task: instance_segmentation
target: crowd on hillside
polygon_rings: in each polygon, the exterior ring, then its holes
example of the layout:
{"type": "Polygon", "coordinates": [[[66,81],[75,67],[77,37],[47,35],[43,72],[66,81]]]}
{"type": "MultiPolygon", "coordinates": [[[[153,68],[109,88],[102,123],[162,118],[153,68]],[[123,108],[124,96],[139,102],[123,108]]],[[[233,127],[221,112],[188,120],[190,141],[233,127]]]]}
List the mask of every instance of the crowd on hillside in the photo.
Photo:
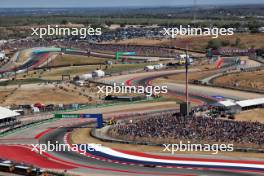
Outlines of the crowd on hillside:
{"type": "Polygon", "coordinates": [[[122,137],[147,138],[157,138],[164,139],[169,138],[181,140],[200,141],[223,142],[242,144],[249,144],[264,145],[264,124],[257,122],[252,122],[227,120],[211,118],[197,117],[193,116],[188,118],[177,115],[166,114],[168,115],[158,115],[154,116],[144,119],[138,120],[132,123],[128,123],[114,126],[110,129],[109,134],[116,136],[122,137]]]}
{"type": "Polygon", "coordinates": [[[85,51],[90,51],[115,54],[115,52],[136,52],[136,55],[149,56],[171,57],[176,57],[177,53],[175,50],[171,50],[157,46],[142,46],[128,45],[106,44],[100,44],[86,41],[74,40],[44,40],[40,39],[36,40],[32,39],[23,39],[19,40],[18,40],[10,42],[5,43],[5,44],[0,46],[0,51],[5,50],[17,50],[29,48],[44,47],[52,47],[50,46],[69,48],[77,49],[85,51]]]}

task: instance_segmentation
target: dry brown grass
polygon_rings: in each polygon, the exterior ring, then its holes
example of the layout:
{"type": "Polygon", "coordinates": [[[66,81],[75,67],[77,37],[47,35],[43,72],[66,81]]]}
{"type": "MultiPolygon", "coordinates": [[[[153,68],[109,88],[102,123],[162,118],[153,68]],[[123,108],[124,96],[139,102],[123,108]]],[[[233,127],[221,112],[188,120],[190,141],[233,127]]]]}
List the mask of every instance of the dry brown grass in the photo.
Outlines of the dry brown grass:
{"type": "Polygon", "coordinates": [[[243,121],[250,121],[255,122],[255,121],[259,122],[264,123],[264,109],[254,109],[256,110],[251,110],[242,112],[238,114],[234,117],[236,117],[236,120],[243,121]]]}
{"type": "Polygon", "coordinates": [[[103,63],[107,60],[109,60],[110,59],[106,59],[94,57],[90,56],[91,57],[86,56],[74,55],[63,54],[65,55],[57,55],[54,60],[51,61],[50,66],[64,65],[71,64],[69,65],[78,64],[90,64],[99,63],[103,63]]]}
{"type": "MultiPolygon", "coordinates": [[[[185,81],[185,75],[184,73],[180,73],[180,74],[159,78],[153,81],[153,83],[169,83],[167,82],[174,83],[184,83],[185,81]]],[[[189,81],[195,80],[199,80],[207,77],[210,75],[214,74],[217,71],[200,71],[198,72],[190,72],[188,78],[189,76],[189,81]]]]}
{"type": "Polygon", "coordinates": [[[0,105],[3,105],[5,101],[13,90],[13,89],[9,91],[7,90],[1,90],[0,93],[0,105]]]}
{"type": "MultiPolygon", "coordinates": [[[[47,80],[60,80],[62,79],[62,75],[69,75],[72,77],[83,74],[91,72],[96,69],[101,67],[97,65],[89,65],[87,66],[73,66],[58,68],[53,68],[47,71],[43,72],[42,70],[34,71],[30,71],[26,78],[39,78],[47,80]]],[[[23,78],[24,75],[27,75],[23,73],[18,75],[17,78],[23,78]]]]}
{"type": "MultiPolygon", "coordinates": [[[[227,40],[231,43],[235,43],[236,39],[239,38],[240,38],[241,42],[240,42],[242,47],[245,48],[249,48],[253,46],[259,48],[264,47],[263,41],[264,39],[264,35],[262,34],[236,34],[232,36],[220,36],[219,39],[223,40],[227,40]]],[[[197,50],[205,49],[208,43],[208,41],[212,39],[212,37],[205,36],[207,37],[201,36],[203,37],[193,37],[183,38],[179,38],[161,43],[162,45],[166,45],[182,47],[184,48],[185,47],[185,43],[189,43],[189,47],[193,49],[199,49],[197,50]]]]}
{"type": "MultiPolygon", "coordinates": [[[[57,104],[84,103],[91,103],[87,97],[81,96],[78,92],[61,90],[61,89],[50,86],[40,85],[27,85],[26,87],[22,87],[15,91],[14,94],[10,95],[2,105],[6,105],[4,106],[15,104],[33,104],[38,102],[46,104],[57,104]]],[[[1,94],[3,94],[6,92],[4,91],[5,92],[1,94]]]]}
{"type": "Polygon", "coordinates": [[[24,49],[26,50],[22,50],[20,53],[20,57],[18,61],[18,64],[21,64],[25,62],[29,57],[32,51],[31,49],[24,49]]]}
{"type": "Polygon", "coordinates": [[[141,38],[136,38],[134,39],[130,39],[118,41],[105,42],[105,43],[118,44],[133,45],[159,45],[159,44],[164,42],[168,40],[149,39],[141,38]]]}
{"type": "Polygon", "coordinates": [[[220,77],[214,80],[213,82],[216,84],[229,86],[233,86],[237,83],[237,87],[244,88],[255,89],[260,90],[264,90],[264,70],[260,71],[250,72],[244,72],[236,73],[220,77]]]}
{"type": "MultiPolygon", "coordinates": [[[[208,43],[208,41],[212,39],[212,37],[204,36],[181,36],[175,39],[165,40],[140,39],[133,39],[125,40],[117,42],[117,43],[121,44],[125,44],[146,45],[156,45],[175,46],[185,48],[186,43],[188,43],[190,48],[192,49],[203,50],[205,49],[208,43]]],[[[237,38],[240,38],[241,42],[241,46],[244,48],[249,48],[253,46],[257,48],[259,48],[264,47],[263,40],[264,42],[264,35],[262,34],[235,34],[232,36],[219,36],[219,39],[223,40],[227,40],[234,44],[237,38]]],[[[111,42],[114,43],[116,42],[111,42]]]]}

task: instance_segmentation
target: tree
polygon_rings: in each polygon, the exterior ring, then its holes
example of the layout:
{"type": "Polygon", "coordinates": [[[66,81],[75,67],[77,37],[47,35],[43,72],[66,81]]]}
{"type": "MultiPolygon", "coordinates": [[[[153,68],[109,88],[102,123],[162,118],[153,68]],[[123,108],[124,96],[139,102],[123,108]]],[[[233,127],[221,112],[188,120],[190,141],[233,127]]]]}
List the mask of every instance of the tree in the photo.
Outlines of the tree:
{"type": "Polygon", "coordinates": [[[221,40],[217,39],[213,39],[209,41],[207,47],[207,48],[218,49],[221,47],[222,47],[222,43],[221,40]]]}
{"type": "Polygon", "coordinates": [[[63,19],[61,22],[61,24],[65,25],[69,23],[68,22],[66,19],[63,19]]]}
{"type": "Polygon", "coordinates": [[[105,20],[105,24],[108,26],[111,26],[113,23],[113,21],[108,20],[106,22],[105,20]]]}
{"type": "Polygon", "coordinates": [[[236,37],[235,46],[238,47],[239,47],[241,43],[241,39],[238,37],[237,39],[236,37]]]}
{"type": "Polygon", "coordinates": [[[230,41],[228,40],[223,40],[222,43],[223,46],[229,46],[230,45],[230,41]]]}

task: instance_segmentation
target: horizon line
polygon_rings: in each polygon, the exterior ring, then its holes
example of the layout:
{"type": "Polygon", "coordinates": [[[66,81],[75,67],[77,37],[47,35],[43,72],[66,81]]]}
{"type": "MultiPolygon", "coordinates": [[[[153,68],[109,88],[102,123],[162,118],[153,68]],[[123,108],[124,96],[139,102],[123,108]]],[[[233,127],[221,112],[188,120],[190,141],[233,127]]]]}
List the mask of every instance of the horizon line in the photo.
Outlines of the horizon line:
{"type": "MultiPolygon", "coordinates": [[[[182,7],[193,7],[193,5],[191,4],[185,5],[160,5],[162,6],[156,5],[148,5],[146,6],[142,5],[138,5],[120,6],[90,6],[92,7],[87,6],[83,7],[84,6],[47,6],[43,7],[33,6],[18,7],[12,6],[0,7],[0,9],[9,9],[13,8],[20,9],[34,9],[32,8],[39,9],[47,9],[45,8],[53,9],[57,8],[58,9],[62,9],[66,8],[71,9],[77,8],[81,9],[92,8],[165,8],[182,7]]],[[[216,4],[196,4],[196,7],[207,6],[213,6],[217,7],[222,6],[233,6],[237,5],[241,6],[254,5],[264,5],[264,1],[263,3],[259,3],[259,2],[257,3],[240,3],[216,4]]]]}

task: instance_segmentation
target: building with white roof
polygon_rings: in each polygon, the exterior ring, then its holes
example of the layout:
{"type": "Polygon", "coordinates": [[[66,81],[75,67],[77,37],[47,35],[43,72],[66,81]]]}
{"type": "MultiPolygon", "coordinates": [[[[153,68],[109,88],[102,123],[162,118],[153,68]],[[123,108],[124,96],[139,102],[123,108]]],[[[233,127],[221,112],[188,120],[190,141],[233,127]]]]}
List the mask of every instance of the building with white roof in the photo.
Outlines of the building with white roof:
{"type": "Polygon", "coordinates": [[[237,104],[243,109],[256,108],[260,107],[264,107],[264,98],[255,98],[257,99],[252,99],[240,101],[237,101],[236,104],[237,104]]]}
{"type": "Polygon", "coordinates": [[[4,60],[5,58],[5,53],[4,52],[0,52],[0,60],[4,60]]]}
{"type": "Polygon", "coordinates": [[[253,99],[238,101],[230,100],[220,101],[216,103],[213,104],[213,106],[218,107],[223,107],[227,109],[229,109],[234,112],[237,112],[250,109],[259,108],[264,108],[264,98],[255,98],[257,99],[253,99]]]}
{"type": "Polygon", "coordinates": [[[223,109],[227,109],[234,113],[240,112],[241,111],[241,107],[235,102],[237,101],[231,100],[223,100],[225,101],[220,101],[214,104],[213,105],[213,106],[218,107],[222,107],[223,109]]]}
{"type": "Polygon", "coordinates": [[[0,108],[0,123],[11,121],[14,121],[16,117],[20,115],[20,114],[7,108],[1,107],[0,108]]]}
{"type": "Polygon", "coordinates": [[[219,101],[218,103],[221,107],[221,105],[227,107],[237,106],[236,102],[232,100],[226,100],[224,101],[219,101]]]}

